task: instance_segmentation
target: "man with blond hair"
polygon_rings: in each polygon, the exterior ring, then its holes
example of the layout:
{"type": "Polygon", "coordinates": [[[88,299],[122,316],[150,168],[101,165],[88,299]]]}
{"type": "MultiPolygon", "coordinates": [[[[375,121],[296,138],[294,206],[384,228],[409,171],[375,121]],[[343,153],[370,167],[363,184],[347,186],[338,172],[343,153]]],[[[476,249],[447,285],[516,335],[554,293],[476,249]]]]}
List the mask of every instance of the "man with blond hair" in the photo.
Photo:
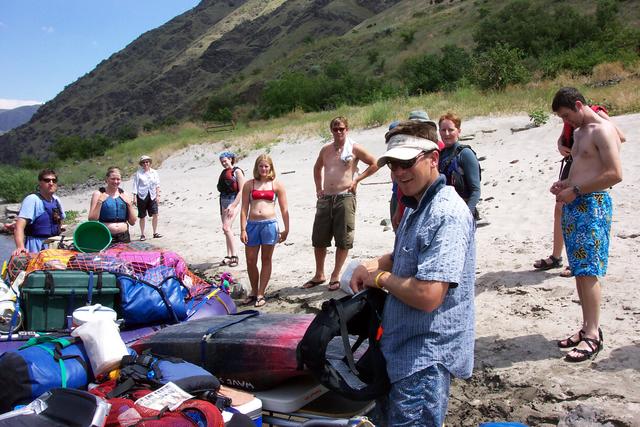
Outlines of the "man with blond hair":
{"type": "Polygon", "coordinates": [[[349,128],[347,119],[343,117],[336,117],[329,124],[334,140],[321,148],[313,169],[317,200],[312,236],[315,260],[315,275],[302,286],[306,289],[312,288],[325,282],[324,264],[328,248],[334,238],[336,249],[334,269],[331,274],[328,289],[331,291],[339,289],[340,285],[339,281],[341,269],[353,244],[355,228],[356,196],[357,187],[360,182],[377,171],[376,158],[348,137],[349,128]],[[360,160],[368,166],[362,173],[358,175],[358,164],[360,160]]]}

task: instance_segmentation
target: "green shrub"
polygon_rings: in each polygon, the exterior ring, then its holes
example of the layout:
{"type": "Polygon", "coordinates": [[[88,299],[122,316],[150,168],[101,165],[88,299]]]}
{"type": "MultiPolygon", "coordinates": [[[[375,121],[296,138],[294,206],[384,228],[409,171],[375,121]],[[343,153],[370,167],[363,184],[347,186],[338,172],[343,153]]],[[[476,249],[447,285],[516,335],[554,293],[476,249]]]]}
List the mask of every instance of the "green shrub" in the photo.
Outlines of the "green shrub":
{"type": "Polygon", "coordinates": [[[279,79],[271,81],[266,84],[261,96],[259,111],[263,118],[279,116],[295,110],[301,110],[306,112],[332,109],[342,105],[359,105],[385,98],[394,92],[391,86],[379,79],[363,77],[352,73],[344,63],[337,61],[327,65],[319,75],[309,75],[298,72],[287,73],[279,79]]]}
{"type": "Polygon", "coordinates": [[[482,89],[490,89],[501,90],[510,84],[525,83],[530,78],[529,73],[524,66],[522,61],[523,53],[520,49],[514,48],[506,44],[499,44],[489,50],[481,53],[474,58],[475,65],[474,70],[475,83],[482,89]]]}
{"type": "Polygon", "coordinates": [[[519,49],[527,56],[538,57],[549,52],[561,52],[577,45],[590,38],[598,37],[595,20],[592,16],[582,16],[570,6],[565,4],[550,6],[546,4],[533,4],[527,0],[519,0],[510,3],[500,10],[485,17],[480,23],[473,36],[479,52],[485,52],[508,40],[511,46],[519,49]]]}
{"type": "Polygon", "coordinates": [[[64,224],[73,224],[77,222],[80,216],[80,212],[75,210],[69,210],[65,211],[65,217],[63,221],[64,224]]]}
{"type": "Polygon", "coordinates": [[[404,45],[407,46],[413,42],[415,37],[416,30],[414,29],[405,29],[400,32],[400,36],[402,39],[404,45]]]}
{"type": "Polygon", "coordinates": [[[490,10],[486,7],[483,6],[479,7],[477,11],[478,11],[479,18],[482,19],[488,16],[490,12],[490,10]]]}
{"type": "Polygon", "coordinates": [[[369,64],[374,64],[377,60],[379,56],[379,52],[376,50],[369,50],[367,53],[367,57],[369,64]]]}
{"type": "Polygon", "coordinates": [[[434,54],[429,54],[419,57],[408,59],[405,63],[403,69],[402,76],[409,94],[414,94],[444,90],[454,90],[458,83],[469,71],[471,67],[471,59],[468,53],[461,48],[452,45],[448,45],[443,48],[440,55],[434,54]]]}
{"type": "Polygon", "coordinates": [[[174,117],[168,116],[170,117],[158,118],[151,122],[147,122],[143,124],[143,130],[146,132],[151,132],[151,131],[163,129],[177,125],[180,122],[174,117]]]}
{"type": "Polygon", "coordinates": [[[0,197],[10,203],[14,203],[21,202],[26,195],[34,192],[37,187],[37,172],[30,170],[17,168],[10,166],[0,166],[0,197]]]}
{"type": "Polygon", "coordinates": [[[133,124],[129,123],[119,127],[114,134],[114,139],[121,143],[125,141],[132,140],[138,137],[138,127],[133,124]]]}
{"type": "Polygon", "coordinates": [[[552,54],[541,57],[539,66],[545,77],[553,77],[563,70],[568,70],[581,75],[586,75],[590,74],[594,66],[603,63],[620,61],[624,64],[631,64],[638,60],[638,55],[635,48],[640,45],[640,30],[631,28],[621,28],[616,31],[604,31],[599,40],[585,42],[575,47],[558,54],[552,54]]]}
{"type": "Polygon", "coordinates": [[[60,160],[72,159],[81,160],[103,155],[106,151],[114,145],[112,140],[102,135],[96,135],[92,138],[84,138],[77,135],[71,135],[69,136],[60,136],[54,139],[52,146],[52,150],[60,160]]]}
{"type": "Polygon", "coordinates": [[[19,163],[19,167],[23,169],[38,170],[42,170],[45,166],[52,167],[49,162],[45,163],[45,162],[33,156],[24,155],[20,159],[19,163]]]}
{"type": "Polygon", "coordinates": [[[549,119],[549,115],[545,110],[541,109],[537,109],[529,113],[529,117],[531,122],[532,122],[535,127],[538,127],[547,123],[548,119],[549,119]]]}
{"type": "Polygon", "coordinates": [[[619,24],[617,16],[619,10],[619,6],[617,0],[599,0],[597,5],[596,14],[596,23],[599,28],[603,30],[611,29],[615,30],[619,24]]]}
{"type": "Polygon", "coordinates": [[[211,97],[207,103],[206,109],[202,117],[203,121],[224,122],[230,122],[233,118],[233,108],[235,101],[233,97],[225,94],[219,94],[211,97]]]}

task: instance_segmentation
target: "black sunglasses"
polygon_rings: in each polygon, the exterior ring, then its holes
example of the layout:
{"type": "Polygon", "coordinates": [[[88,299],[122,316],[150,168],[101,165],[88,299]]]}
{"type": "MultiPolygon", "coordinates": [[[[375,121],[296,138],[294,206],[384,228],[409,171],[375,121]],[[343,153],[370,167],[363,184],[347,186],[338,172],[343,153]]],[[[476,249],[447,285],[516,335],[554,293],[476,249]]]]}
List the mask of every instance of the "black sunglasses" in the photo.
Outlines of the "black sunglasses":
{"type": "Polygon", "coordinates": [[[57,183],[57,178],[42,178],[41,181],[48,183],[57,183]]]}
{"type": "Polygon", "coordinates": [[[411,159],[407,160],[387,159],[385,164],[394,172],[397,168],[406,169],[413,167],[419,158],[426,154],[426,152],[422,152],[415,157],[411,159]]]}

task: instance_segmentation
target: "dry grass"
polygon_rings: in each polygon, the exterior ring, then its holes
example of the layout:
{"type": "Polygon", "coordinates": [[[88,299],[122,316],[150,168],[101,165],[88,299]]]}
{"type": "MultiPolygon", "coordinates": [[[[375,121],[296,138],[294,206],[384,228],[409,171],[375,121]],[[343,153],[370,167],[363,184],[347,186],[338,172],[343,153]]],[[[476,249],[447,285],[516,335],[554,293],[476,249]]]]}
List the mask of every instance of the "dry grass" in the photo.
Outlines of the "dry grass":
{"type": "Polygon", "coordinates": [[[591,79],[597,82],[604,82],[612,80],[621,80],[628,77],[631,73],[627,70],[626,70],[622,62],[618,62],[606,63],[599,64],[594,67],[592,72],[591,79]]]}

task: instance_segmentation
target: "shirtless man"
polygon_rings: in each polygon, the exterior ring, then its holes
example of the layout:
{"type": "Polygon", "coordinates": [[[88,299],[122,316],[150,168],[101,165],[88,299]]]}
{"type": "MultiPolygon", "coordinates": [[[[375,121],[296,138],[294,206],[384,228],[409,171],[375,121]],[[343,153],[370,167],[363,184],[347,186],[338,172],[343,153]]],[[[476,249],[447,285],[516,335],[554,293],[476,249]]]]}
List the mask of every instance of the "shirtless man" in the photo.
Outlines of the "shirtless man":
{"type": "Polygon", "coordinates": [[[559,348],[573,348],[564,358],[570,362],[581,362],[594,357],[603,348],[603,335],[599,325],[601,290],[598,276],[605,276],[607,267],[609,237],[612,213],[612,201],[606,189],[622,181],[622,171],[620,159],[620,138],[613,124],[596,113],[587,105],[580,101],[581,95],[575,88],[561,88],[553,98],[552,109],[561,118],[575,128],[573,146],[571,150],[573,161],[568,178],[554,183],[550,190],[556,196],[556,200],[563,203],[562,227],[570,268],[575,277],[578,294],[582,309],[583,321],[581,329],[571,336],[558,342],[559,348]]]}
{"type": "Polygon", "coordinates": [[[314,165],[314,180],[316,189],[317,203],[312,235],[316,268],[314,276],[302,286],[306,289],[325,283],[324,267],[327,250],[333,237],[336,246],[335,265],[330,277],[328,290],[340,289],[339,278],[341,269],[353,244],[355,226],[356,196],[357,185],[361,181],[377,171],[376,158],[359,145],[348,138],[348,123],[345,117],[336,117],[330,123],[333,141],[323,146],[314,165]],[[358,170],[359,160],[369,166],[363,173],[354,178],[358,170]]]}

